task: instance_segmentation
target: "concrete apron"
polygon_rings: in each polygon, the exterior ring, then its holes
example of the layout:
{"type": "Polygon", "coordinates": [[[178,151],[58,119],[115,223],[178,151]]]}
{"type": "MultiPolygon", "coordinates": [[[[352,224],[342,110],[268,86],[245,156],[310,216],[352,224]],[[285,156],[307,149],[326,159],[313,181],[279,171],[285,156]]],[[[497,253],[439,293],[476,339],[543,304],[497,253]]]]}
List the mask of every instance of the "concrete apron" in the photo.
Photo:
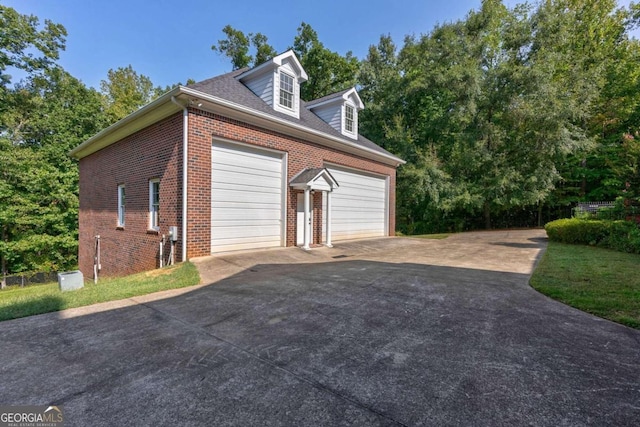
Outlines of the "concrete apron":
{"type": "Polygon", "coordinates": [[[453,234],[445,239],[430,239],[403,237],[380,238],[335,242],[333,248],[317,247],[307,251],[294,247],[225,253],[191,259],[201,275],[201,284],[211,284],[258,265],[268,265],[349,261],[354,259],[367,260],[382,260],[389,263],[411,263],[516,273],[530,275],[546,246],[546,232],[540,228],[534,230],[507,230],[453,234]]]}

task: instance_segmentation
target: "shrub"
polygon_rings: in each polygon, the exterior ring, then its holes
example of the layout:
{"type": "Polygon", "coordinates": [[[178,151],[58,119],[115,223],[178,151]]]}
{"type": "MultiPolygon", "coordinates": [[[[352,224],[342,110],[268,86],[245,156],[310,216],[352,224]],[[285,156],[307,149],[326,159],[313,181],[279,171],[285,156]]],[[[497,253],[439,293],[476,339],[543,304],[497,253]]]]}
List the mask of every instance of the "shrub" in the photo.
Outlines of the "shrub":
{"type": "Polygon", "coordinates": [[[550,240],[563,243],[596,245],[607,236],[605,221],[575,218],[569,219],[562,219],[550,222],[545,225],[545,229],[550,240]]]}
{"type": "Polygon", "coordinates": [[[553,221],[545,225],[545,229],[550,240],[556,242],[572,244],[582,244],[602,247],[612,249],[623,252],[636,253],[640,253],[640,229],[635,223],[628,221],[593,220],[585,219],[573,218],[553,221]]]}

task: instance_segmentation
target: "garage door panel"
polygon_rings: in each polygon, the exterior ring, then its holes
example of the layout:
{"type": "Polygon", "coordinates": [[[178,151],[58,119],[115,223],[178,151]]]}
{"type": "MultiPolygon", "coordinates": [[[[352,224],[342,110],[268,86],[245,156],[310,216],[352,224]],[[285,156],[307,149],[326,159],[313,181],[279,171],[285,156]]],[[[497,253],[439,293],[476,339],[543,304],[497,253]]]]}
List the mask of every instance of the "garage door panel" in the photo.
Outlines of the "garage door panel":
{"type": "Polygon", "coordinates": [[[241,250],[254,249],[257,247],[262,248],[279,247],[281,244],[276,243],[272,237],[262,238],[253,237],[249,238],[233,238],[216,240],[212,245],[212,252],[224,252],[232,250],[241,250]]]}
{"type": "Polygon", "coordinates": [[[243,186],[236,189],[216,188],[217,191],[214,195],[212,192],[212,203],[219,203],[218,207],[222,208],[227,203],[244,203],[245,205],[260,204],[272,204],[277,206],[281,206],[281,201],[279,197],[282,193],[271,189],[267,189],[259,191],[253,191],[245,186],[243,186]]]}
{"type": "Polygon", "coordinates": [[[364,182],[361,180],[354,181],[344,180],[339,183],[340,187],[346,185],[347,191],[355,194],[359,191],[363,191],[367,192],[376,193],[381,190],[385,188],[385,186],[379,184],[374,181],[364,182]]]}
{"type": "Polygon", "coordinates": [[[263,240],[251,238],[223,239],[212,244],[212,252],[223,252],[254,249],[259,248],[263,249],[282,246],[278,243],[274,243],[274,239],[270,238],[263,240]]]}
{"type": "MultiPolygon", "coordinates": [[[[351,199],[356,198],[368,199],[379,200],[384,200],[380,193],[384,191],[380,189],[374,190],[370,189],[357,189],[354,191],[344,191],[340,192],[340,197],[347,197],[351,199]]],[[[336,191],[340,190],[338,188],[336,191]]]]}
{"type": "Polygon", "coordinates": [[[220,169],[213,169],[212,176],[212,182],[217,183],[237,183],[245,185],[259,185],[264,186],[277,184],[281,183],[282,173],[260,173],[250,170],[236,169],[232,171],[228,171],[220,169]]]}
{"type": "Polygon", "coordinates": [[[217,232],[217,236],[215,240],[218,241],[225,239],[254,239],[256,242],[279,238],[279,228],[276,228],[268,224],[262,225],[249,224],[238,221],[236,225],[220,226],[216,228],[217,232]],[[236,230],[238,226],[251,229],[250,235],[246,236],[240,236],[236,230]]]}
{"type": "Polygon", "coordinates": [[[239,153],[242,155],[246,162],[250,163],[252,160],[258,163],[271,159],[277,164],[281,159],[281,154],[272,151],[262,150],[258,147],[246,145],[216,141],[212,144],[215,146],[216,153],[219,158],[236,159],[239,153]]]}
{"type": "Polygon", "coordinates": [[[263,180],[278,181],[281,179],[282,173],[259,173],[255,171],[247,169],[247,170],[236,169],[232,171],[225,171],[218,168],[212,178],[216,182],[238,182],[258,184],[263,180]]]}
{"type": "Polygon", "coordinates": [[[212,225],[217,221],[227,221],[231,220],[248,222],[257,221],[270,221],[274,222],[280,219],[281,214],[280,210],[272,206],[268,206],[264,208],[256,208],[252,207],[249,213],[246,208],[239,208],[220,210],[217,211],[217,215],[212,220],[212,225]]]}
{"type": "Polygon", "coordinates": [[[334,206],[339,209],[341,208],[350,209],[357,209],[361,207],[367,210],[378,209],[384,211],[384,207],[378,205],[384,204],[384,199],[373,198],[359,197],[344,197],[342,195],[334,198],[335,201],[334,206]]]}
{"type": "MultiPolygon", "coordinates": [[[[332,240],[339,240],[369,237],[378,237],[386,235],[387,225],[387,182],[385,177],[377,176],[358,171],[336,167],[326,167],[339,184],[338,188],[333,191],[332,196],[332,240]]],[[[323,213],[323,219],[326,223],[326,217],[323,213]]]]}
{"type": "Polygon", "coordinates": [[[213,252],[281,246],[283,242],[283,156],[280,154],[240,145],[218,142],[214,142],[212,147],[211,238],[211,248],[213,252]]]}
{"type": "Polygon", "coordinates": [[[216,162],[212,162],[213,170],[217,172],[216,176],[223,180],[227,179],[227,177],[232,176],[238,179],[238,176],[242,176],[242,180],[256,181],[266,177],[266,178],[279,179],[281,176],[281,170],[273,170],[259,169],[248,167],[243,167],[240,165],[230,165],[216,162]]]}

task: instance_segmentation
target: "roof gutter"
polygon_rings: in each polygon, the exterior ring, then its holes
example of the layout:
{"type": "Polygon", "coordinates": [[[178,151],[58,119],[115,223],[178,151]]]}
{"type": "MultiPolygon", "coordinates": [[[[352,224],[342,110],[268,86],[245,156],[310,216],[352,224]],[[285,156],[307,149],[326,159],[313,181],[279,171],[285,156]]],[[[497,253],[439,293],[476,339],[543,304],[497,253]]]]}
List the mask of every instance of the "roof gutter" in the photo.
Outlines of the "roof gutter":
{"type": "MultiPolygon", "coordinates": [[[[70,156],[78,158],[84,157],[83,152],[93,144],[148,114],[152,113],[157,108],[161,108],[163,104],[182,95],[191,97],[254,117],[259,119],[295,130],[301,133],[314,136],[355,150],[369,154],[369,158],[385,159],[382,161],[396,166],[407,163],[400,158],[390,154],[386,154],[326,133],[262,112],[258,111],[224,99],[182,86],[178,86],[140,109],[95,135],[69,152],[70,156]]],[[[177,102],[171,101],[183,110],[187,108],[177,102]]]]}
{"type": "Polygon", "coordinates": [[[183,159],[182,166],[183,170],[182,189],[183,194],[182,195],[182,262],[187,261],[187,205],[188,199],[187,195],[188,187],[187,183],[188,177],[188,109],[177,101],[173,95],[171,97],[171,102],[175,104],[183,110],[183,159]]]}
{"type": "Polygon", "coordinates": [[[79,145],[71,150],[68,154],[72,157],[78,158],[82,157],[81,152],[96,141],[125,126],[130,123],[134,122],[167,102],[167,98],[171,98],[177,96],[181,93],[181,87],[176,87],[150,103],[142,107],[124,118],[104,129],[79,145]]]}

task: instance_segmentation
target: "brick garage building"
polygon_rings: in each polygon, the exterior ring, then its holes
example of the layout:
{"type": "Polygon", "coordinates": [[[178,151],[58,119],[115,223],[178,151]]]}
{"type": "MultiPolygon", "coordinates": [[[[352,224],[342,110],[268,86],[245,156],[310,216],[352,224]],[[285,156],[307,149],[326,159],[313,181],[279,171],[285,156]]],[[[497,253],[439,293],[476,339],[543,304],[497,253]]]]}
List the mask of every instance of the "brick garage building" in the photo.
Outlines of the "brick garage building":
{"type": "Polygon", "coordinates": [[[172,247],[176,261],[227,251],[298,245],[304,249],[345,239],[393,235],[395,226],[395,171],[403,161],[358,134],[358,112],[364,107],[354,88],[310,102],[299,100],[299,88],[308,78],[292,51],[288,51],[253,69],[243,69],[188,86],[174,89],[75,148],[70,154],[80,160],[79,265],[85,276],[93,278],[98,245],[100,249],[100,275],[115,276],[153,269],[167,261],[172,247]],[[171,244],[170,232],[175,233],[175,244],[171,244]]]}

